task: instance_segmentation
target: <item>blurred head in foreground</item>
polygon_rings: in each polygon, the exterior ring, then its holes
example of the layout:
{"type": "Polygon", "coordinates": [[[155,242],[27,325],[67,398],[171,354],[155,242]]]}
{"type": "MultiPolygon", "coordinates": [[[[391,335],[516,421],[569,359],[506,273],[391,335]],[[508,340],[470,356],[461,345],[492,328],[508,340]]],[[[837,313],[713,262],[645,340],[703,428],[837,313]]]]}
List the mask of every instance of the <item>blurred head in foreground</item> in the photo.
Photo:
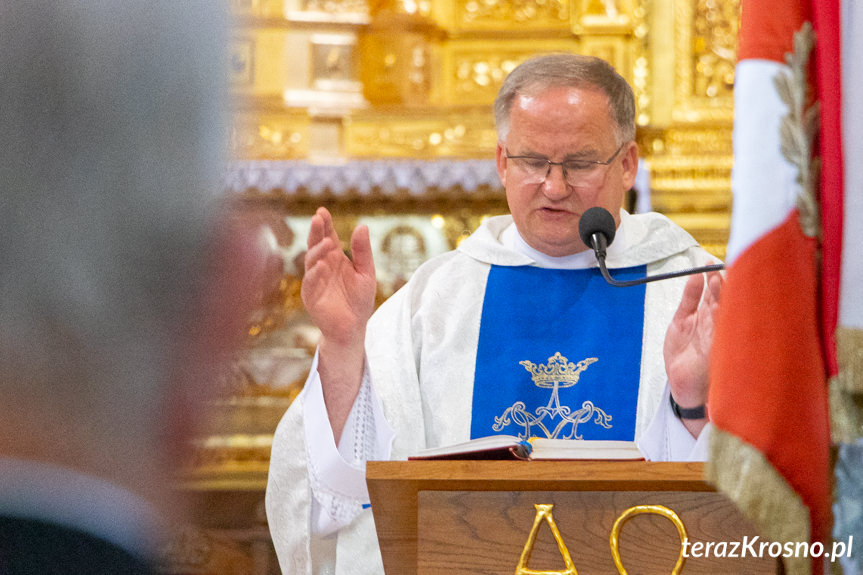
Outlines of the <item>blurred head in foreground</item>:
{"type": "MultiPolygon", "coordinates": [[[[169,478],[222,362],[239,342],[264,254],[250,232],[217,225],[222,210],[219,184],[226,152],[224,53],[228,17],[221,4],[196,0],[123,0],[107,3],[94,0],[54,0],[40,3],[8,2],[0,4],[0,291],[0,483],[30,469],[67,470],[108,483],[137,496],[160,512],[172,508],[169,478]]],[[[0,500],[0,515],[27,513],[5,506],[0,500]]]]}

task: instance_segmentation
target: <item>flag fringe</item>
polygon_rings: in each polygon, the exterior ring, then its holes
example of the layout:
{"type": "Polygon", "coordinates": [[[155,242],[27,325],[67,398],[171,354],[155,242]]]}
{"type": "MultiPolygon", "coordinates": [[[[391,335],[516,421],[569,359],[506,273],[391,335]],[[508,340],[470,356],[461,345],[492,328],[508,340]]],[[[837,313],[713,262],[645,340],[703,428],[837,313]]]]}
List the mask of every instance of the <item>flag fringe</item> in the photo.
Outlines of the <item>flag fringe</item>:
{"type": "Polygon", "coordinates": [[[852,443],[863,437],[863,329],[839,327],[836,332],[838,373],[830,380],[830,403],[832,439],[834,443],[852,443]]]}
{"type": "MultiPolygon", "coordinates": [[[[761,451],[737,437],[718,428],[711,430],[710,443],[711,458],[707,463],[705,471],[706,478],[731,499],[765,539],[782,543],[810,541],[810,513],[802,500],[782,476],[767,460],[761,451]]],[[[784,558],[785,575],[811,575],[811,561],[804,557],[784,558]]]]}

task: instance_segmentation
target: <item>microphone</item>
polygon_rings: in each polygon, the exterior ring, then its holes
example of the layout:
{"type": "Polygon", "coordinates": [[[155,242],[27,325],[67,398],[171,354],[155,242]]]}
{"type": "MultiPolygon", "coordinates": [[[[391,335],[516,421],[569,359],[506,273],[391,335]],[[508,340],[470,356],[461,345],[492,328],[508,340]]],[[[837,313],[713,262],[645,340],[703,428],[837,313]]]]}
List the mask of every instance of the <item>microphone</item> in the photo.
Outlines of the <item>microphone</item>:
{"type": "Polygon", "coordinates": [[[616,231],[615,223],[612,215],[608,210],[597,206],[589,209],[583,214],[579,222],[579,233],[583,242],[594,250],[602,276],[611,285],[617,287],[625,287],[694,274],[723,270],[725,266],[721,264],[706,266],[629,280],[619,281],[612,278],[606,266],[606,249],[613,241],[616,231]]]}

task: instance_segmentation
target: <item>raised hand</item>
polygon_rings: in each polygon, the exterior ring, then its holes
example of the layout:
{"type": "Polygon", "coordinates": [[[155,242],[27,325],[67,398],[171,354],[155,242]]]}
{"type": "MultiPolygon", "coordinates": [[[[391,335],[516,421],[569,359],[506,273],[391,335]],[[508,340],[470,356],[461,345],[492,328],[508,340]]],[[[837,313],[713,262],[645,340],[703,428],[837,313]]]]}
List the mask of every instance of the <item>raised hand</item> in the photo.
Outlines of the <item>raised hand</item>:
{"type": "Polygon", "coordinates": [[[319,208],[313,217],[308,239],[308,250],[305,257],[305,271],[301,294],[306,309],[324,337],[334,341],[346,342],[365,330],[365,326],[373,311],[376,288],[375,272],[368,230],[365,226],[358,226],[352,234],[351,243],[352,260],[343,252],[329,212],[324,208],[319,208]]]}
{"type": "Polygon", "coordinates": [[[308,239],[308,250],[305,257],[305,271],[301,293],[305,307],[322,334],[319,349],[318,368],[334,438],[338,440],[361,383],[364,357],[365,327],[374,310],[376,279],[368,228],[360,225],[354,230],[351,240],[352,260],[343,252],[329,212],[324,208],[319,208],[313,217],[308,239]]]}
{"type": "MultiPolygon", "coordinates": [[[[706,286],[703,274],[692,275],[687,282],[680,304],[667,331],[664,346],[664,359],[671,392],[675,400],[681,407],[690,408],[705,404],[708,394],[708,379],[709,357],[713,336],[713,318],[718,305],[723,282],[722,276],[718,271],[707,274],[706,286]]],[[[695,422],[685,421],[684,424],[696,435],[705,422],[695,422]]]]}

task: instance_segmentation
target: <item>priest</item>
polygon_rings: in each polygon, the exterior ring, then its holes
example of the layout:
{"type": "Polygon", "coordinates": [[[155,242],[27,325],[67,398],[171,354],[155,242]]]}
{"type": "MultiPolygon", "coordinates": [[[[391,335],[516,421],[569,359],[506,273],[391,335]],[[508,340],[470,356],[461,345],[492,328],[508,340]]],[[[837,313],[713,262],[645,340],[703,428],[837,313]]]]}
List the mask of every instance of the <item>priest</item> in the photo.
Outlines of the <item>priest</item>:
{"type": "Polygon", "coordinates": [[[383,570],[364,478],[366,460],[404,459],[417,451],[499,433],[560,438],[635,440],[648,460],[703,460],[710,427],[706,411],[708,358],[722,278],[716,273],[622,288],[609,286],[599,273],[593,251],[583,243],[577,227],[582,213],[598,205],[612,213],[617,231],[606,261],[620,280],[707,264],[712,257],[687,233],[660,214],[629,215],[621,206],[636,177],[635,108],[631,86],[607,63],[597,58],[557,53],[530,59],[515,69],[504,82],[494,105],[498,141],[496,159],[511,215],[489,219],[455,250],[424,263],[403,288],[372,313],[376,283],[368,230],[358,226],[351,238],[351,260],[343,253],[328,210],[321,208],[311,220],[302,300],[323,335],[305,389],[285,415],[275,434],[267,496],[267,516],[282,570],[287,573],[381,574],[383,570]]]}

